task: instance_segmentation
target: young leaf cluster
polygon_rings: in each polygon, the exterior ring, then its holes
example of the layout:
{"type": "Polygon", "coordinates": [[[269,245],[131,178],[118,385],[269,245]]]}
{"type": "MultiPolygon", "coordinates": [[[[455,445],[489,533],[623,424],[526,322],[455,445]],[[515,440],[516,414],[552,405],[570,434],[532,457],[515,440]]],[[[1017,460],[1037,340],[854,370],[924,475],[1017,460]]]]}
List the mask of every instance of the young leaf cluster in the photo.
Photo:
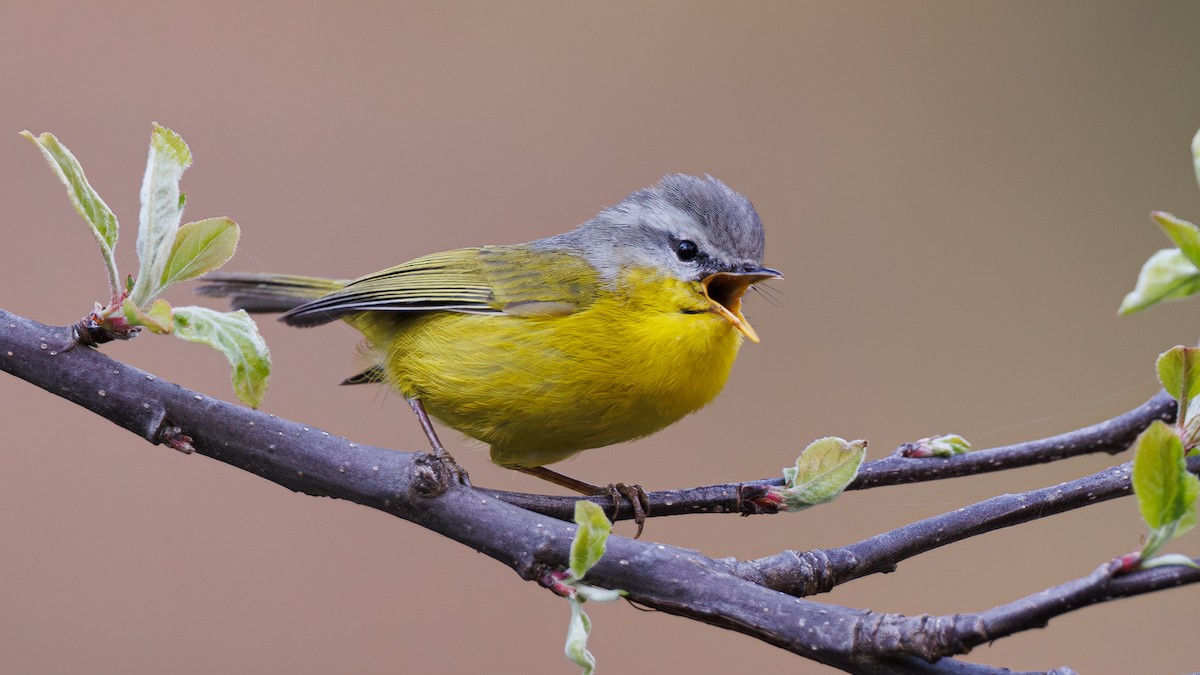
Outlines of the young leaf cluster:
{"type": "MultiPolygon", "coordinates": [[[[1133,290],[1124,297],[1118,312],[1123,315],[1143,310],[1164,301],[1184,298],[1200,293],[1200,228],[1188,221],[1179,218],[1169,213],[1156,211],[1150,214],[1176,247],[1161,250],[1152,255],[1141,270],[1133,290]]],[[[1200,183],[1200,131],[1192,140],[1193,163],[1198,183],[1200,183]]]]}
{"type": "Polygon", "coordinates": [[[1174,429],[1161,421],[1156,421],[1135,440],[1132,482],[1140,512],[1149,532],[1141,549],[1125,566],[1131,568],[1181,564],[1196,567],[1189,557],[1181,555],[1157,555],[1167,542],[1193,528],[1197,521],[1196,501],[1200,493],[1200,480],[1187,469],[1186,457],[1197,446],[1198,415],[1193,403],[1200,392],[1200,349],[1178,346],[1160,355],[1157,364],[1159,378],[1167,392],[1178,401],[1180,411],[1174,429]]]}
{"type": "MultiPolygon", "coordinates": [[[[1196,502],[1200,489],[1200,479],[1188,472],[1186,460],[1200,442],[1200,418],[1196,403],[1200,388],[1200,350],[1178,346],[1160,355],[1156,365],[1158,376],[1165,389],[1178,403],[1177,421],[1173,429],[1160,420],[1148,428],[1135,440],[1132,483],[1142,517],[1150,531],[1140,551],[1118,559],[1121,569],[1133,569],[1175,564],[1196,567],[1191,559],[1181,555],[1156,555],[1167,542],[1189,530],[1197,523],[1196,502]]],[[[1158,251],[1144,264],[1133,290],[1124,297],[1119,310],[1122,315],[1137,312],[1164,301],[1188,297],[1200,293],[1200,227],[1166,212],[1152,212],[1152,217],[1176,247],[1158,251]]],[[[1195,175],[1200,183],[1200,132],[1196,132],[1191,145],[1195,175]]]]}
{"type": "Polygon", "coordinates": [[[826,437],[811,442],[799,455],[794,466],[783,468],[784,485],[780,487],[769,487],[764,495],[754,497],[759,512],[797,511],[831,501],[840,495],[857,475],[866,455],[867,442],[863,440],[848,441],[837,437],[826,437]]]}
{"type": "Polygon", "coordinates": [[[599,506],[587,500],[578,500],[575,505],[574,519],[577,529],[571,545],[568,571],[561,573],[553,573],[547,581],[551,588],[568,599],[571,611],[564,651],[568,658],[582,669],[583,675],[591,675],[595,668],[595,658],[586,647],[592,624],[582,607],[584,601],[613,602],[625,594],[621,591],[596,587],[582,582],[582,578],[603,556],[612,524],[599,506]]]}
{"type": "Polygon", "coordinates": [[[173,284],[195,278],[220,267],[235,253],[240,227],[229,218],[219,217],[181,224],[186,197],[179,189],[179,180],[192,162],[191,151],[178,133],[154,123],[141,193],[137,247],[139,270],[122,284],[114,255],[120,229],[116,216],[89,183],[77,158],[52,134],[21,133],[37,146],[67,190],[68,197],[93,234],[106,267],[109,287],[109,303],[97,306],[80,324],[88,334],[79,339],[90,344],[134,337],[142,328],[213,346],[231,362],[235,392],[240,400],[256,408],[264,395],[270,370],[270,354],[252,319],[243,311],[223,313],[200,307],[173,307],[159,296],[173,284]]]}
{"type": "Polygon", "coordinates": [[[898,448],[897,453],[905,457],[916,458],[940,457],[944,458],[968,453],[971,449],[971,443],[959,434],[946,434],[937,436],[923,438],[903,445],[898,448]]]}

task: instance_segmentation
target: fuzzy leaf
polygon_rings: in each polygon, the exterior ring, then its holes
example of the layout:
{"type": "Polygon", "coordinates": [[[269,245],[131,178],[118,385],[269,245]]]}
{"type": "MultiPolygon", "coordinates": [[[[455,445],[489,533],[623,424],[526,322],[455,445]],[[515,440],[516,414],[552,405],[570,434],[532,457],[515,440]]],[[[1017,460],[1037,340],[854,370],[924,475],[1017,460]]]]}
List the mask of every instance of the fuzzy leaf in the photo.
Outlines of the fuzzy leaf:
{"type": "Polygon", "coordinates": [[[583,610],[581,602],[574,598],[569,598],[571,614],[564,652],[571,661],[581,667],[584,675],[591,675],[594,671],[596,663],[594,656],[587,650],[587,642],[591,627],[590,619],[583,610]]]}
{"type": "Polygon", "coordinates": [[[144,311],[127,298],[122,305],[122,312],[127,322],[133,326],[144,326],[152,332],[159,334],[167,334],[173,332],[174,326],[172,309],[168,302],[160,298],[154,301],[148,309],[144,311]]]}
{"type": "Polygon", "coordinates": [[[943,457],[947,457],[970,452],[972,446],[965,438],[957,434],[948,434],[930,438],[930,447],[935,456],[943,457]]]}
{"type": "Polygon", "coordinates": [[[1193,397],[1189,402],[1186,408],[1187,412],[1182,415],[1182,425],[1179,424],[1179,417],[1177,412],[1177,426],[1180,430],[1179,434],[1185,449],[1190,455],[1198,452],[1197,445],[1200,441],[1200,397],[1193,397]]]}
{"type": "Polygon", "coordinates": [[[119,232],[118,221],[112,211],[88,182],[80,164],[70,151],[52,134],[46,133],[36,136],[24,130],[21,134],[37,146],[55,173],[66,188],[68,196],[76,210],[88,225],[99,246],[109,270],[110,283],[113,294],[117,293],[116,282],[118,275],[114,260],[114,252],[119,232]]]}
{"type": "Polygon", "coordinates": [[[1200,267],[1200,230],[1193,223],[1179,218],[1169,213],[1156,211],[1151,214],[1152,218],[1156,221],[1166,234],[1189,261],[1196,267],[1200,267]]]}
{"type": "Polygon", "coordinates": [[[190,150],[179,135],[167,128],[154,123],[147,163],[142,185],[137,246],[140,268],[131,296],[138,306],[145,306],[161,291],[167,263],[175,243],[183,211],[183,202],[178,182],[191,163],[190,150]]]}
{"type": "Polygon", "coordinates": [[[1173,429],[1159,419],[1141,432],[1134,444],[1133,477],[1133,489],[1138,498],[1138,505],[1141,510],[1141,517],[1152,530],[1181,519],[1191,505],[1195,498],[1196,487],[1187,485],[1187,465],[1183,458],[1183,445],[1173,429]]]}
{"type": "Polygon", "coordinates": [[[1123,300],[1119,309],[1119,314],[1128,314],[1142,310],[1164,301],[1186,297],[1200,292],[1200,270],[1178,249],[1164,249],[1153,254],[1142,267],[1134,289],[1123,300]]]}
{"type": "Polygon", "coordinates": [[[111,210],[88,182],[80,163],[66,147],[61,144],[53,134],[44,133],[36,137],[28,131],[24,131],[20,133],[39,148],[54,172],[67,188],[68,195],[75,209],[91,228],[98,242],[107,247],[110,252],[115,249],[119,231],[117,219],[111,210]]]}
{"type": "Polygon", "coordinates": [[[813,442],[801,452],[794,467],[785,468],[783,472],[786,484],[782,491],[787,510],[798,510],[835,499],[854,478],[866,455],[866,442],[861,440],[849,441],[836,437],[826,437],[813,442]]]}
{"type": "Polygon", "coordinates": [[[938,436],[923,438],[900,446],[900,454],[905,457],[916,458],[941,457],[949,457],[970,452],[972,446],[965,438],[957,434],[947,434],[938,436]]]}
{"type": "Polygon", "coordinates": [[[1191,478],[1184,487],[1185,491],[1184,500],[1191,499],[1190,504],[1182,514],[1173,533],[1173,537],[1178,537],[1194,528],[1200,518],[1197,513],[1196,504],[1197,493],[1200,493],[1200,487],[1197,483],[1198,478],[1193,474],[1189,473],[1185,475],[1191,478]]]}
{"type": "Polygon", "coordinates": [[[1191,529],[1197,522],[1196,501],[1200,491],[1200,479],[1188,472],[1182,444],[1174,430],[1162,421],[1157,421],[1141,433],[1135,443],[1132,483],[1142,517],[1151,531],[1142,551],[1142,558],[1149,558],[1171,539],[1191,529]]]}
{"type": "Polygon", "coordinates": [[[168,257],[160,284],[164,288],[174,283],[198,277],[223,265],[235,252],[240,232],[237,224],[228,218],[222,217],[202,220],[185,224],[178,229],[175,240],[168,257]]]}
{"type": "Polygon", "coordinates": [[[1175,431],[1162,421],[1155,421],[1135,440],[1135,454],[1133,466],[1132,483],[1143,519],[1151,529],[1157,529],[1182,517],[1185,510],[1182,479],[1187,475],[1182,446],[1175,431]]]}
{"type": "Polygon", "coordinates": [[[612,524],[599,506],[589,500],[578,500],[575,506],[574,519],[578,527],[571,546],[570,555],[570,570],[575,580],[583,578],[586,573],[604,554],[607,539],[611,531],[612,524]]]}
{"type": "Polygon", "coordinates": [[[270,372],[270,355],[266,343],[259,334],[255,323],[244,310],[226,313],[199,306],[186,306],[173,309],[175,334],[185,340],[206,344],[215,348],[226,356],[232,367],[232,376],[235,393],[242,402],[255,408],[260,404],[268,383],[270,372]]]}
{"type": "Polygon", "coordinates": [[[1142,569],[1148,569],[1156,567],[1175,566],[1182,566],[1200,569],[1200,565],[1198,565],[1190,558],[1185,555],[1179,554],[1165,554],[1141,562],[1139,566],[1142,569]]]}
{"type": "Polygon", "coordinates": [[[1194,169],[1198,185],[1200,185],[1200,130],[1194,135],[1191,148],[1193,156],[1194,169]]]}
{"type": "Polygon", "coordinates": [[[154,323],[149,327],[153,332],[166,333],[172,332],[174,328],[174,320],[172,308],[167,301],[160,298],[155,300],[144,314],[154,323]]]}
{"type": "Polygon", "coordinates": [[[583,601],[606,602],[613,602],[628,594],[626,591],[618,589],[608,589],[590,585],[582,582],[574,581],[569,583],[570,587],[574,589],[578,597],[583,601]]]}
{"type": "Polygon", "coordinates": [[[1200,348],[1191,348],[1177,346],[1158,356],[1156,367],[1159,379],[1166,391],[1179,402],[1179,411],[1190,411],[1190,403],[1200,392],[1200,348]]]}

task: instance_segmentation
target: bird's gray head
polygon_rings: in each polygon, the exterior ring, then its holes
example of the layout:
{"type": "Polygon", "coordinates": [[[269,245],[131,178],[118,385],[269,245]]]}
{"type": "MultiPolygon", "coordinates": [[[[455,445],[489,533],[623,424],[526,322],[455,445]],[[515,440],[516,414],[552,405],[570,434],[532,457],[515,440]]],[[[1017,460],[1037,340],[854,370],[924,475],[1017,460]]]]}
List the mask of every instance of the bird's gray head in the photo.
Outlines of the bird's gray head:
{"type": "Polygon", "coordinates": [[[617,204],[604,210],[574,231],[546,240],[553,245],[566,245],[580,250],[605,279],[614,280],[618,271],[631,266],[658,268],[679,279],[698,281],[718,272],[747,273],[762,269],[764,234],[759,216],[748,200],[715,178],[675,174],[663,177],[657,185],[634,192],[617,204]]]}

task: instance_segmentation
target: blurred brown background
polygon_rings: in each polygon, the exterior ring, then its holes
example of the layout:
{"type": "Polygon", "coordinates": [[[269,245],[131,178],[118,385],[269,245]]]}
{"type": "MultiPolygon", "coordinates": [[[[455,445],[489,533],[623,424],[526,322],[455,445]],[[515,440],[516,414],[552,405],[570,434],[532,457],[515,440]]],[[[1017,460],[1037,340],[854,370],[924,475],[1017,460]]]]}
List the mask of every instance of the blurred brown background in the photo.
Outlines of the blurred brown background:
{"type": "MultiPolygon", "coordinates": [[[[1200,218],[1188,144],[1200,121],[1200,6],[1190,3],[479,3],[80,3],[76,6],[21,2],[0,8],[0,221],[4,226],[0,306],[48,323],[72,323],[105,294],[102,267],[84,227],[22,129],[54,132],[70,146],[125,227],[118,259],[132,273],[138,190],[152,120],[174,128],[191,144],[197,163],[184,178],[190,219],[227,214],[243,226],[242,248],[228,269],[351,276],[451,246],[522,241],[564,230],[669,171],[712,173],[752,198],[768,228],[767,262],[787,272],[777,306],[753,295],[748,310],[764,342],[746,346],[724,395],[702,413],[646,441],[586,453],[561,469],[589,481],[637,480],[654,489],[774,476],[813,437],[869,438],[874,458],[916,437],[953,430],[986,447],[1070,430],[1130,409],[1156,391],[1152,359],[1166,347],[1198,339],[1200,303],[1176,304],[1120,320],[1114,311],[1145,258],[1167,242],[1146,217],[1152,208],[1200,218]]],[[[15,378],[0,377],[3,442],[0,503],[0,671],[7,673],[576,673],[561,654],[567,604],[490,560],[399,520],[349,504],[301,496],[207,459],[155,447],[15,378]]],[[[953,545],[819,599],[880,611],[945,613],[985,609],[1080,575],[1137,545],[1142,528],[1128,499],[953,545]]],[[[1129,458],[1094,457],[999,475],[850,494],[834,504],[797,515],[745,519],[717,516],[652,520],[646,538],[745,559],[792,548],[832,547],[994,495],[1058,483],[1129,458]]],[[[1083,672],[1186,672],[1199,667],[1190,640],[1198,587],[1089,608],[971,654],[968,659],[1026,669],[1069,665],[1083,672]]],[[[277,366],[264,410],[367,443],[414,450],[425,443],[402,400],[368,387],[335,387],[356,365],[349,328],[297,331],[264,321],[277,366]]],[[[828,671],[735,633],[617,604],[590,607],[600,673],[828,671]]],[[[232,399],[226,366],[215,351],[147,335],[104,351],[196,390],[232,399]]],[[[548,485],[489,465],[484,451],[457,450],[478,484],[539,492],[548,485]]],[[[181,288],[169,298],[177,304],[200,301],[181,288]]],[[[1172,548],[1198,554],[1195,534],[1172,548]]]]}

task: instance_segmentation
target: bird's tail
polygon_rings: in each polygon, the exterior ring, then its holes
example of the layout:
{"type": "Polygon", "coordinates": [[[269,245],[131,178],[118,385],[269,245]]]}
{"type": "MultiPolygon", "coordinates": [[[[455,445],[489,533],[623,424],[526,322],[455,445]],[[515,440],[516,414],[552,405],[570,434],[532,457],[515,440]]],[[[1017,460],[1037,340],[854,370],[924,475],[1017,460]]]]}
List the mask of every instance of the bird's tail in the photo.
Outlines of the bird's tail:
{"type": "Polygon", "coordinates": [[[195,289],[198,294],[217,297],[230,297],[233,308],[255,313],[271,313],[284,312],[344,287],[348,281],[305,276],[259,273],[212,273],[202,279],[202,284],[195,289]]]}

